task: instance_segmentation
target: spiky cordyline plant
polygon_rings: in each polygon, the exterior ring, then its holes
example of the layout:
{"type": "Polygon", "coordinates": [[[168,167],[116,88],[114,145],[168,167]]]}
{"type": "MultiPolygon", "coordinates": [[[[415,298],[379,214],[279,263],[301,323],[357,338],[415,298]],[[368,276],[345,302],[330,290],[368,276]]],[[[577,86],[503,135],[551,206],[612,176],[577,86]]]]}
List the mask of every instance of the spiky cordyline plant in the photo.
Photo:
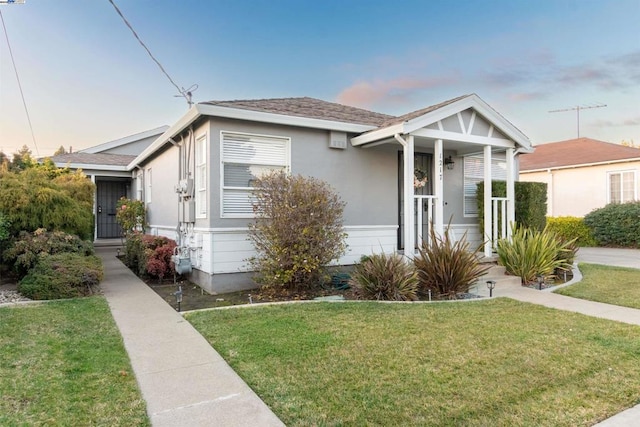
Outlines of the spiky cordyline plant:
{"type": "Polygon", "coordinates": [[[434,228],[431,227],[429,241],[423,240],[419,248],[419,254],[414,260],[414,264],[418,272],[418,277],[420,284],[420,289],[424,292],[431,291],[437,298],[454,299],[461,293],[468,292],[470,286],[489,270],[489,266],[484,266],[479,262],[478,249],[471,251],[465,233],[460,240],[453,242],[450,237],[448,227],[442,238],[436,234],[434,228]]]}
{"type": "Polygon", "coordinates": [[[569,261],[573,258],[570,254],[575,239],[570,241],[562,241],[550,230],[546,227],[541,231],[514,225],[512,227],[511,239],[499,239],[496,248],[500,264],[506,268],[507,273],[520,277],[523,285],[534,281],[539,274],[545,277],[552,276],[555,270],[559,268],[570,269],[569,261]]]}
{"type": "Polygon", "coordinates": [[[403,256],[396,253],[390,254],[381,253],[372,255],[356,266],[349,283],[359,298],[364,299],[387,300],[401,301],[414,300],[418,299],[418,284],[417,273],[411,264],[406,262],[403,256]]]}

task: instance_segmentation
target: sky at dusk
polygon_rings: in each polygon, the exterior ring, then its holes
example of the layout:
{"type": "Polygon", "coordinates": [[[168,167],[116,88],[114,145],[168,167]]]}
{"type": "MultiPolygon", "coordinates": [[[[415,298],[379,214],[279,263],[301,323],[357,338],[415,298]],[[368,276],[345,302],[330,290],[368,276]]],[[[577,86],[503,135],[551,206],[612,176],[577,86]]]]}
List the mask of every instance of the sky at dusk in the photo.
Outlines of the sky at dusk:
{"type": "MultiPolygon", "coordinates": [[[[557,110],[606,104],[604,108],[581,109],[579,135],[616,143],[632,140],[640,146],[640,0],[561,0],[455,1],[441,0],[403,1],[183,0],[114,0],[147,46],[179,86],[187,88],[197,83],[193,101],[309,96],[398,116],[463,94],[476,93],[528,136],[534,145],[577,137],[576,111],[548,113],[557,110]]],[[[22,5],[0,5],[34,131],[37,151],[33,142],[4,33],[0,37],[0,149],[9,155],[25,144],[41,156],[51,155],[60,145],[78,150],[177,121],[187,111],[187,104],[133,36],[108,0],[28,0],[22,5]]]]}

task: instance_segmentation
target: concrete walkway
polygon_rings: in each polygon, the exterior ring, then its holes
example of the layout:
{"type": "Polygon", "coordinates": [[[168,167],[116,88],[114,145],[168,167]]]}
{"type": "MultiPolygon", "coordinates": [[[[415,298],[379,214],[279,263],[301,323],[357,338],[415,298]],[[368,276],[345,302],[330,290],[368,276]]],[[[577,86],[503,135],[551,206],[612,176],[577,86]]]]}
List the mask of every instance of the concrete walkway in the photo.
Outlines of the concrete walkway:
{"type": "Polygon", "coordinates": [[[115,321],[120,331],[143,397],[147,404],[147,412],[153,426],[280,426],[284,425],[275,415],[195,329],[178,313],[120,262],[116,257],[116,248],[102,247],[95,250],[104,262],[105,278],[101,284],[115,321]]]}

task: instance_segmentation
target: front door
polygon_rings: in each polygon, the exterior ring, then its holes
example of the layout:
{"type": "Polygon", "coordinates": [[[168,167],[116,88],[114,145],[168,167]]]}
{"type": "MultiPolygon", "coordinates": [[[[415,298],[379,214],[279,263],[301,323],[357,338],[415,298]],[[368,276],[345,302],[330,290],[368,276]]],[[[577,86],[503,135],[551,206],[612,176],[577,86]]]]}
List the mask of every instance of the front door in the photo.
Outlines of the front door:
{"type": "Polygon", "coordinates": [[[117,202],[120,197],[126,197],[127,186],[125,181],[103,181],[99,180],[96,184],[97,188],[96,203],[97,238],[116,238],[121,237],[121,229],[116,220],[116,208],[117,202]]]}
{"type": "MultiPolygon", "coordinates": [[[[432,179],[433,175],[432,167],[433,161],[433,155],[426,153],[415,153],[414,158],[414,174],[418,179],[422,178],[414,189],[414,195],[433,195],[432,179]]],[[[404,250],[404,218],[403,175],[403,153],[399,151],[398,185],[399,193],[399,198],[398,219],[399,223],[398,234],[398,250],[404,250]]],[[[422,227],[423,232],[428,229],[428,216],[426,213],[426,201],[421,201],[419,208],[425,212],[422,216],[422,224],[417,224],[416,231],[416,242],[419,244],[417,237],[417,227],[422,227]]],[[[418,216],[416,211],[414,218],[416,222],[418,216]]]]}

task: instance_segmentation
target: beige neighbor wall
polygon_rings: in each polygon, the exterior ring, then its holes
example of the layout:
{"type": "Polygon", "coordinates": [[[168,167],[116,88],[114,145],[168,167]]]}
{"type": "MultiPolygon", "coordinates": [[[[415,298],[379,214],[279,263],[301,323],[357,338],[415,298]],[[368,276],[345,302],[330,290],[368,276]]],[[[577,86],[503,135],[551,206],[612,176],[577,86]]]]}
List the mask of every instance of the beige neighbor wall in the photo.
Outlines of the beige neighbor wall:
{"type": "Polygon", "coordinates": [[[547,183],[547,215],[552,217],[567,216],[583,217],[593,210],[605,206],[609,201],[608,175],[612,172],[636,171],[636,189],[640,189],[640,162],[636,161],[560,169],[553,169],[535,172],[520,172],[519,179],[526,182],[542,182],[547,183]]]}

